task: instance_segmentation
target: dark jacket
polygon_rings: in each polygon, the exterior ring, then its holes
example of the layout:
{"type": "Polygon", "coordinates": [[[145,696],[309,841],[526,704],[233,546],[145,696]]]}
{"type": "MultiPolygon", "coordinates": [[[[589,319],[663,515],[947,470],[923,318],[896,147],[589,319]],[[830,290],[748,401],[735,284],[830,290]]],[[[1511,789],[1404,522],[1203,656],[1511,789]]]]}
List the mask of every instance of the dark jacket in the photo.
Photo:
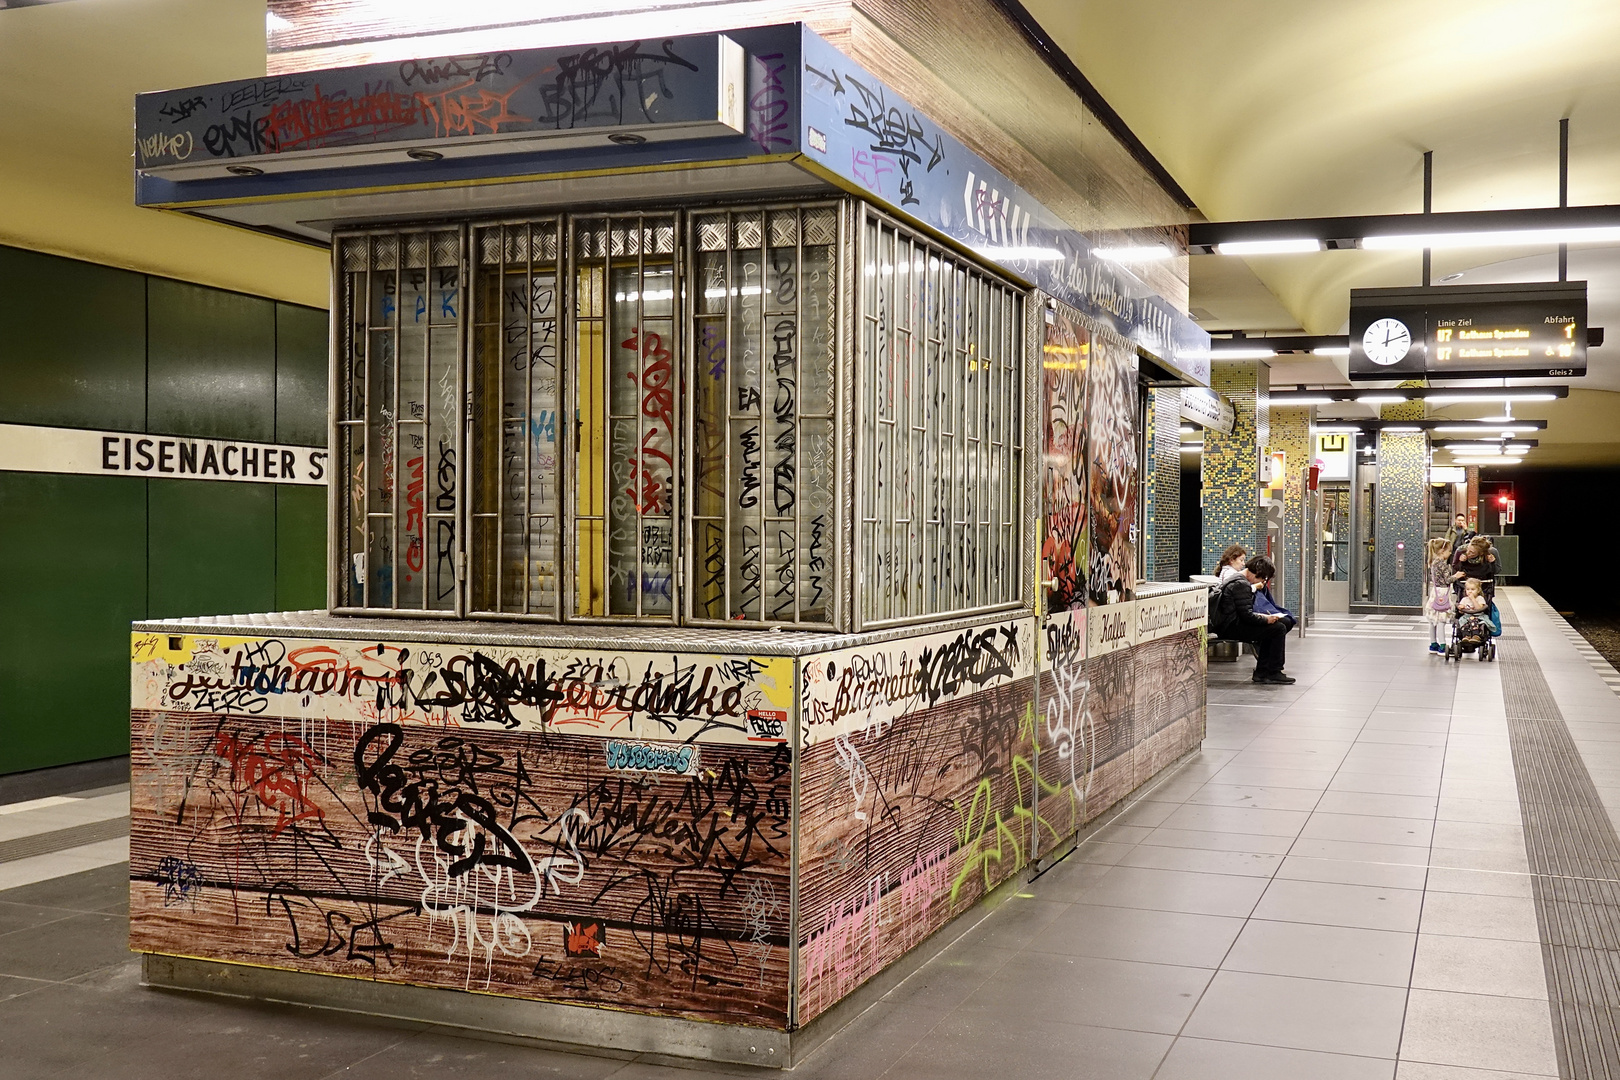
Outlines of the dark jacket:
{"type": "Polygon", "coordinates": [[[1254,611],[1254,587],[1243,575],[1232,579],[1221,587],[1218,608],[1219,621],[1214,629],[1218,635],[1240,637],[1245,633],[1269,625],[1269,621],[1254,611]]]}
{"type": "Polygon", "coordinates": [[[1479,560],[1468,560],[1463,552],[1459,552],[1454,556],[1452,564],[1453,573],[1460,572],[1468,578],[1476,578],[1482,580],[1493,580],[1497,573],[1497,561],[1493,558],[1494,552],[1479,560]]]}

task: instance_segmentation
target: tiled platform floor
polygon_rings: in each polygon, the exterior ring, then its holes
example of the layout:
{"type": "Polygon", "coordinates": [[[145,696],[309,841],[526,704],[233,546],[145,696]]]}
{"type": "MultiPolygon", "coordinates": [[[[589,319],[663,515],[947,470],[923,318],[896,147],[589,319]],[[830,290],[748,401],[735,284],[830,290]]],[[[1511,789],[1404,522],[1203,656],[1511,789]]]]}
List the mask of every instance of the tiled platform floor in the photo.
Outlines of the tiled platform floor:
{"type": "MultiPolygon", "coordinates": [[[[1251,661],[1211,667],[1209,736],[1199,757],[875,1006],[791,1075],[813,1078],[1207,1080],[1274,1078],[1476,1080],[1558,1075],[1498,664],[1447,665],[1425,652],[1426,631],[1406,620],[1338,618],[1289,645],[1293,688],[1250,685],[1251,661]]],[[[125,867],[118,863],[0,891],[0,1077],[261,1078],[545,1077],[685,1080],[725,1072],[481,1042],[301,1010],[141,990],[135,960],[123,951],[125,867]]],[[[1620,703],[1533,594],[1507,591],[1611,814],[1620,799],[1620,703]]]]}

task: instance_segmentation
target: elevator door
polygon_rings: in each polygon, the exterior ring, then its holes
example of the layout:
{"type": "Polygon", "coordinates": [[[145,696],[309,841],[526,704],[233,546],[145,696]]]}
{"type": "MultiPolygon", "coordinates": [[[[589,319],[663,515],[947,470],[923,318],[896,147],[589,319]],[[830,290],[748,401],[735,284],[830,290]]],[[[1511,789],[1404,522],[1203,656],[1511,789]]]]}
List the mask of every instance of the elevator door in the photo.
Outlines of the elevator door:
{"type": "Polygon", "coordinates": [[[1322,612],[1347,612],[1349,603],[1350,527],[1349,498],[1349,483],[1325,481],[1320,484],[1320,503],[1316,601],[1316,610],[1322,612]]]}

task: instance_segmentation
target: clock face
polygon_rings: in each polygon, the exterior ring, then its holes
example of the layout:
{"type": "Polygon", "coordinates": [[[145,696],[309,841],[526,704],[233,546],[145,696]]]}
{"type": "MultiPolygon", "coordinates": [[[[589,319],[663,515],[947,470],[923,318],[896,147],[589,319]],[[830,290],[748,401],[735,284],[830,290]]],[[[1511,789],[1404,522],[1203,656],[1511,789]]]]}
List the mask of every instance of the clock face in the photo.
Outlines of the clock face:
{"type": "Polygon", "coordinates": [[[1411,346],[1411,332],[1405,324],[1394,318],[1382,318],[1372,323],[1363,335],[1363,349],[1370,362],[1383,366],[1395,365],[1406,356],[1411,346]]]}

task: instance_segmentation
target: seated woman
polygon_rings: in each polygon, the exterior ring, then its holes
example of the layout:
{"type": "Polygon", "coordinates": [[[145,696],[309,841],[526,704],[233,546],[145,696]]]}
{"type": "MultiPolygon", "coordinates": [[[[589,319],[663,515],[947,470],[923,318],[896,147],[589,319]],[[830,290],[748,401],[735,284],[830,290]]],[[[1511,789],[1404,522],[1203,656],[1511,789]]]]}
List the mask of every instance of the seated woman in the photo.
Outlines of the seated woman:
{"type": "Polygon", "coordinates": [[[1240,576],[1232,576],[1220,588],[1213,631],[1223,638],[1254,643],[1258,659],[1253,680],[1259,683],[1292,684],[1297,680],[1283,673],[1285,661],[1285,643],[1288,627],[1282,615],[1275,613],[1265,614],[1255,608],[1255,594],[1260,585],[1275,575],[1275,568],[1271,560],[1262,555],[1248,560],[1240,576]]]}
{"type": "Polygon", "coordinates": [[[1219,577],[1219,583],[1223,586],[1234,577],[1242,576],[1248,556],[1246,549],[1242,545],[1232,544],[1222,553],[1216,572],[1219,577]]]}

